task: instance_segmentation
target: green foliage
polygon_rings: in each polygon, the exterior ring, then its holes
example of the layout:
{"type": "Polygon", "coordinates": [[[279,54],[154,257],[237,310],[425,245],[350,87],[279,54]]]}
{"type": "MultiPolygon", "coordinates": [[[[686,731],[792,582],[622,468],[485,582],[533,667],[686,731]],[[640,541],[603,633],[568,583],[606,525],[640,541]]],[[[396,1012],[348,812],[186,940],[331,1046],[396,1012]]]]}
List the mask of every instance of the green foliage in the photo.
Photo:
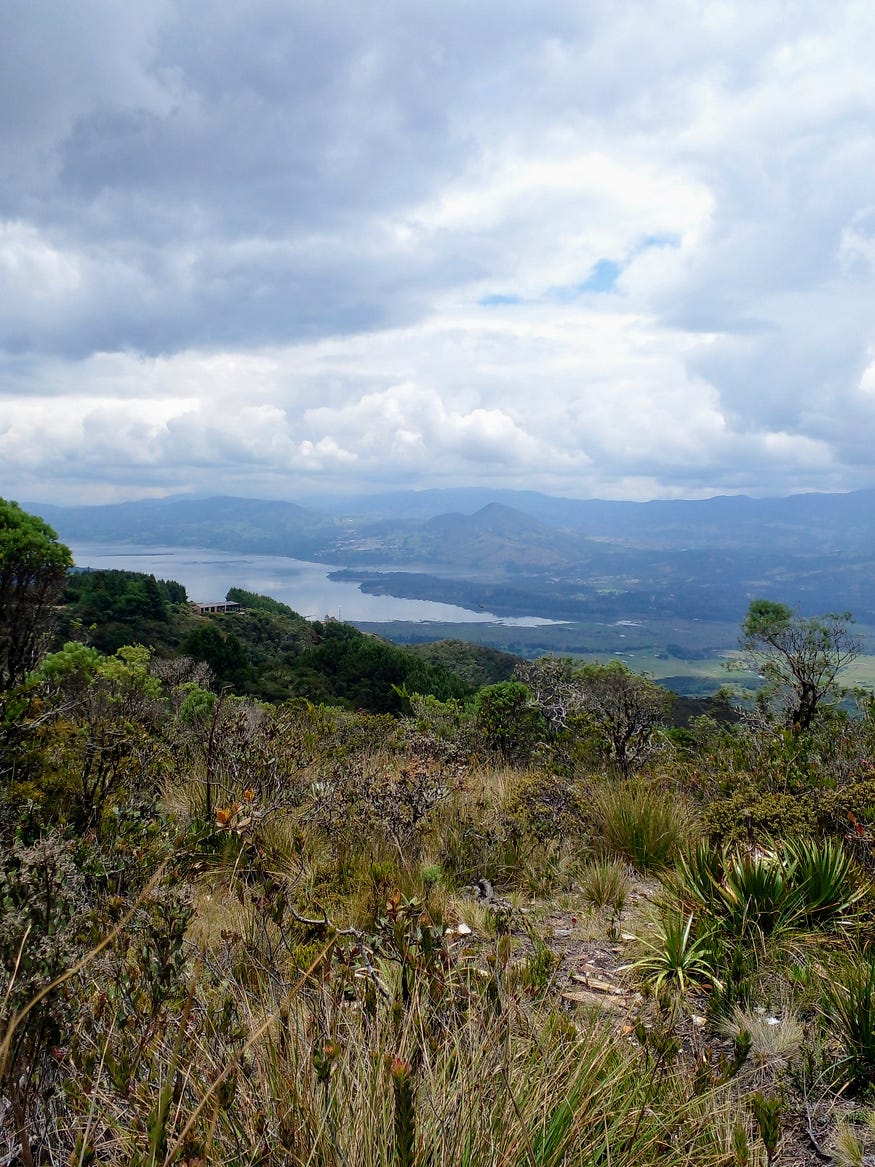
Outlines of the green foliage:
{"type": "Polygon", "coordinates": [[[672,893],[687,910],[700,912],[704,928],[718,928],[723,934],[735,940],[763,938],[794,930],[810,929],[827,930],[850,918],[867,890],[852,859],[835,840],[818,841],[808,838],[788,841],[764,851],[750,852],[711,848],[704,842],[678,860],[677,869],[667,883],[672,893]]]}
{"type": "Polygon", "coordinates": [[[769,1167],[774,1161],[781,1135],[784,1106],[782,1099],[778,1097],[767,1097],[762,1093],[758,1091],[751,1096],[751,1106],[757,1125],[760,1136],[763,1142],[769,1167]]]}
{"type": "Polygon", "coordinates": [[[625,777],[641,768],[661,748],[658,731],[666,722],[673,699],[669,691],[634,672],[617,660],[604,665],[587,665],[580,671],[580,680],[583,690],[583,708],[593,721],[604,741],[606,756],[625,777]]]}
{"type": "Polygon", "coordinates": [[[17,503],[0,499],[0,691],[20,683],[37,662],[44,648],[53,620],[53,608],[63,588],[72,560],[69,549],[58,542],[55,532],[42,520],[22,510],[17,503]]]}
{"type": "Polygon", "coordinates": [[[397,1057],[391,1060],[389,1067],[394,1099],[394,1160],[398,1167],[413,1167],[415,1160],[416,1126],[412,1067],[405,1059],[397,1057]]]}
{"type": "Polygon", "coordinates": [[[41,1096],[50,1099],[59,1073],[51,1050],[69,1037],[75,1005],[57,982],[83,952],[82,940],[87,934],[88,915],[84,880],[73,859],[73,846],[53,832],[28,846],[16,841],[0,860],[0,1038],[0,1091],[11,1107],[25,1162],[31,1155],[31,1124],[41,1096]]]}
{"type": "Polygon", "coordinates": [[[180,627],[190,619],[184,586],[172,580],[158,580],[153,575],[121,570],[75,570],[68,578],[58,615],[58,640],[84,639],[104,652],[110,653],[130,642],[148,643],[165,651],[172,651],[178,643],[180,627]]]}
{"type": "Polygon", "coordinates": [[[521,829],[541,842],[582,836],[586,819],[579,792],[561,776],[546,770],[518,775],[509,787],[502,809],[511,822],[519,824],[521,829]]]}
{"type": "Polygon", "coordinates": [[[785,927],[799,923],[799,901],[797,895],[792,895],[791,871],[773,854],[738,854],[725,867],[722,881],[719,887],[719,898],[724,908],[721,922],[732,935],[742,937],[754,929],[767,936],[785,927]]]}
{"type": "Polygon", "coordinates": [[[336,621],[312,624],[283,603],[233,587],[227,595],[245,607],[241,613],[201,617],[181,605],[185,590],[180,585],[138,573],[118,571],[75,572],[68,581],[59,623],[69,639],[85,637],[94,646],[109,653],[135,639],[152,645],[163,655],[183,653],[209,666],[217,686],[277,703],[296,695],[346,708],[397,714],[407,709],[405,693],[432,694],[443,700],[470,698],[474,688],[443,666],[336,621]]]}
{"type": "Polygon", "coordinates": [[[875,962],[870,958],[858,957],[836,964],[831,968],[823,988],[823,1007],[842,1049],[842,1057],[835,1068],[841,1083],[859,1088],[875,1085],[875,962]]]}
{"type": "MultiPolygon", "coordinates": [[[[552,696],[571,703],[531,769],[518,766],[542,731],[520,682],[417,696],[423,662],[332,621],[315,627],[257,597],[249,612],[206,620],[172,610],[168,633],[211,627],[223,646],[236,637],[254,689],[319,691],[350,704],[383,702],[387,684],[408,718],[317,704],[301,696],[272,705],[206,688],[206,670],[130,645],[109,656],[76,641],[46,659],[2,706],[8,741],[0,819],[0,952],[7,1012],[35,1001],[4,1053],[5,1132],[40,1131],[36,1154],[61,1162],[191,1163],[388,1162],[551,1164],[594,1162],[643,1167],[754,1161],[738,1120],[739,1091],[752,1081],[769,1096],[774,1068],[751,1037],[757,1017],[765,1034],[783,1002],[805,1018],[840,1081],[875,1083],[866,1029],[875,994],[868,955],[849,961],[861,974],[856,989],[839,954],[866,940],[868,886],[852,857],[869,862],[873,727],[836,715],[797,735],[762,718],[731,729],[695,725],[673,772],[626,778],[580,688],[587,672],[561,664],[552,696]],[[556,926],[582,902],[598,909],[579,924],[599,946],[655,897],[632,895],[629,863],[661,874],[657,922],[632,951],[630,969],[662,999],[693,993],[697,1031],[675,1028],[686,1012],[643,1006],[638,1049],[603,1010],[590,1028],[570,1000],[555,1008],[583,935],[556,926]],[[693,797],[721,803],[714,833],[759,833],[779,820],[829,825],[853,839],[852,847],[800,827],[758,851],[693,846],[698,830],[693,797]],[[709,1055],[720,1017],[735,1025],[736,1057],[709,1055]],[[829,966],[822,1029],[809,1025],[815,983],[829,966]],[[53,970],[69,974],[81,956],[84,964],[38,1002],[35,997],[53,970]],[[586,775],[588,761],[611,762],[613,777],[586,775]],[[75,823],[75,843],[52,826],[75,823]],[[545,902],[561,886],[574,896],[545,902]]],[[[780,1139],[780,1119],[766,1106],[756,1118],[770,1155],[780,1139]]]]}
{"type": "Polygon", "coordinates": [[[447,639],[421,644],[410,644],[409,650],[430,664],[442,666],[475,689],[512,679],[519,657],[487,646],[453,639],[447,639]]]}
{"type": "Polygon", "coordinates": [[[818,618],[804,619],[796,615],[785,605],[760,598],[751,603],[743,624],[740,645],[743,663],[761,675],[767,683],[767,694],[781,701],[786,724],[795,735],[808,730],[821,706],[837,700],[838,692],[836,681],[840,672],[858,656],[861,650],[861,642],[851,631],[851,613],[831,613],[818,618]]]}
{"type": "Polygon", "coordinates": [[[408,746],[417,753],[460,764],[467,763],[473,754],[478,753],[479,740],[474,714],[470,704],[453,698],[443,701],[429,695],[410,694],[408,698],[410,706],[410,716],[405,723],[404,736],[408,746]]]}
{"type": "Polygon", "coordinates": [[[619,661],[578,667],[568,660],[544,657],[534,662],[526,662],[518,666],[517,673],[530,689],[535,703],[555,732],[564,729],[575,716],[585,715],[600,747],[602,759],[614,767],[625,777],[638,770],[659,751],[663,743],[660,732],[667,719],[673,698],[669,691],[631,670],[619,661]]]}
{"type": "Polygon", "coordinates": [[[168,605],[187,602],[185,587],[175,581],[157,580],[154,575],[120,570],[82,570],[70,574],[62,601],[71,608],[71,614],[85,622],[130,622],[140,620],[152,620],[166,622],[168,618],[168,605]]]}
{"type": "Polygon", "coordinates": [[[184,639],[181,646],[183,652],[195,659],[206,663],[212,672],[218,685],[228,684],[238,691],[246,691],[253,679],[253,673],[241,642],[233,632],[224,633],[216,622],[208,620],[191,631],[184,639]]]}
{"type": "Polygon", "coordinates": [[[671,865],[697,832],[695,817],[687,800],[675,792],[641,778],[620,784],[602,785],[593,789],[589,809],[602,846],[609,852],[627,859],[643,872],[662,870],[671,865]]]}
{"type": "Polygon", "coordinates": [[[520,682],[507,680],[481,689],[475,699],[476,728],[480,742],[489,750],[496,752],[508,761],[524,762],[528,760],[546,732],[546,723],[540,711],[533,705],[528,688],[520,682]]]}
{"type": "Polygon", "coordinates": [[[703,828],[714,844],[759,841],[771,837],[786,837],[808,833],[816,829],[818,818],[813,795],[802,796],[766,791],[750,786],[745,789],[736,791],[728,797],[716,798],[702,809],[703,828]]]}
{"type": "Polygon", "coordinates": [[[142,646],[126,646],[110,657],[78,642],[69,642],[61,651],[48,655],[29,680],[31,702],[28,715],[36,725],[43,771],[36,777],[32,793],[46,804],[49,814],[68,818],[79,826],[96,824],[114,796],[123,790],[130,792],[149,787],[162,754],[152,736],[160,706],[161,684],[150,670],[150,651],[142,646]]]}
{"type": "Polygon", "coordinates": [[[359,631],[350,625],[331,621],[313,626],[319,642],[299,655],[292,665],[292,679],[297,691],[350,708],[379,713],[400,713],[405,707],[403,692],[429,694],[443,701],[454,698],[463,700],[471,695],[472,689],[442,667],[428,664],[407,651],[359,631]]]}
{"type": "Polygon", "coordinates": [[[304,618],[287,605],[270,597],[250,592],[238,587],[232,587],[227,592],[226,599],[236,603],[248,611],[262,611],[275,615],[287,617],[301,622],[304,618]]]}
{"type": "Polygon", "coordinates": [[[861,880],[854,861],[839,841],[832,839],[818,841],[811,837],[788,838],[783,845],[783,861],[792,875],[792,884],[806,926],[813,928],[828,927],[836,920],[847,915],[864,896],[867,889],[861,880]]]}
{"type": "Polygon", "coordinates": [[[626,967],[633,970],[642,983],[659,995],[664,992],[683,994],[692,986],[720,985],[716,973],[716,955],[713,936],[706,932],[697,937],[693,930],[693,915],[670,914],[656,924],[654,939],[640,939],[646,951],[626,967]]]}

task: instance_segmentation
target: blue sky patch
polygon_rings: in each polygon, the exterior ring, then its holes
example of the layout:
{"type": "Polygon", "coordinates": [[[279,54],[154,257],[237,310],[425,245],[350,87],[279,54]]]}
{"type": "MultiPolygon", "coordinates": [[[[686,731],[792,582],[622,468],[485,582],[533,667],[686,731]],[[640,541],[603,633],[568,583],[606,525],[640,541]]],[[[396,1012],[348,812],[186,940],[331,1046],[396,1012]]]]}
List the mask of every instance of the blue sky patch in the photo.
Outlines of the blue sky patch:
{"type": "Polygon", "coordinates": [[[479,306],[489,307],[498,306],[517,305],[522,302],[519,296],[512,294],[490,294],[478,300],[479,306]]]}

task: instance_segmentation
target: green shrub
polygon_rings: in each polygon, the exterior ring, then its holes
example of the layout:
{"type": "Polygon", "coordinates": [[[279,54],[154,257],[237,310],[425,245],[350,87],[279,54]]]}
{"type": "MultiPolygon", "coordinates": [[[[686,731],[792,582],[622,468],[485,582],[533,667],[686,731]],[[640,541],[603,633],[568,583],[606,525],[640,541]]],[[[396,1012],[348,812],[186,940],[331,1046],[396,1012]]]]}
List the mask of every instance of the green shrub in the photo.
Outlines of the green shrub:
{"type": "Polygon", "coordinates": [[[857,822],[871,826],[875,823],[875,777],[865,777],[857,781],[834,789],[820,792],[818,799],[818,816],[821,829],[832,832],[844,833],[854,826],[857,822]]]}
{"type": "Polygon", "coordinates": [[[534,704],[527,686],[518,681],[502,681],[481,689],[475,698],[476,724],[481,743],[507,760],[525,762],[530,758],[535,748],[545,735],[547,727],[546,720],[534,704]]]}
{"type": "Polygon", "coordinates": [[[714,799],[702,810],[702,822],[705,833],[713,844],[729,844],[739,842],[761,841],[767,838],[797,836],[814,833],[817,826],[818,815],[811,798],[783,793],[763,792],[751,787],[737,791],[728,797],[714,799]]]}
{"type": "Polygon", "coordinates": [[[532,836],[540,842],[565,838],[582,834],[585,818],[578,792],[565,778],[551,772],[541,771],[521,775],[514,780],[504,801],[503,811],[513,821],[519,824],[521,831],[532,836]]]}

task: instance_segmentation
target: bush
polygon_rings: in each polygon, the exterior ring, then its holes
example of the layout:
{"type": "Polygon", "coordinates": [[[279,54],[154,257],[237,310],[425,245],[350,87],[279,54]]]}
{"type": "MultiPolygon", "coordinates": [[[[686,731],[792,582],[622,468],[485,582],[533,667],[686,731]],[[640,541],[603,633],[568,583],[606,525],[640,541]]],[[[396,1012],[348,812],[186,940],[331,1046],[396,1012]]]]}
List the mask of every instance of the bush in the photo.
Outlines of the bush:
{"type": "Polygon", "coordinates": [[[785,793],[764,792],[751,788],[740,790],[728,797],[715,799],[701,811],[704,831],[714,845],[761,841],[767,838],[798,836],[812,833],[816,830],[818,815],[810,799],[785,793]]]}
{"type": "Polygon", "coordinates": [[[525,762],[530,758],[535,748],[543,738],[547,727],[546,720],[533,704],[528,687],[518,681],[503,681],[480,690],[475,700],[476,724],[481,743],[508,761],[525,762]]]}
{"type": "Polygon", "coordinates": [[[578,793],[563,777],[547,772],[538,772],[531,774],[524,774],[515,779],[511,786],[504,803],[503,810],[509,818],[519,824],[523,832],[532,836],[540,842],[551,840],[561,840],[570,836],[582,834],[585,822],[585,817],[578,793]]]}

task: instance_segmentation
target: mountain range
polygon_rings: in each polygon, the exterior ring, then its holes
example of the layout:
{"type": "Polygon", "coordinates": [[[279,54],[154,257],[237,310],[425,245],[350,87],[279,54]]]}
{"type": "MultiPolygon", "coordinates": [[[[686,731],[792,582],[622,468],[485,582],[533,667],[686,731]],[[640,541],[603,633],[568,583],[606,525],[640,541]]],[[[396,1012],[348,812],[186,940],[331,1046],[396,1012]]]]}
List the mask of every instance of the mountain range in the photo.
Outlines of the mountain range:
{"type": "Polygon", "coordinates": [[[750,599],[760,595],[790,603],[804,614],[848,609],[862,621],[875,623],[875,490],[756,499],[742,496],[640,503],[559,498],[533,492],[454,489],[347,497],[313,496],[298,502],[229,497],[201,498],[187,496],[88,507],[30,506],[54,526],[62,540],[195,547],[289,556],[329,564],[370,591],[481,606],[504,615],[543,615],[565,620],[653,613],[717,620],[739,620],[750,599]]]}

